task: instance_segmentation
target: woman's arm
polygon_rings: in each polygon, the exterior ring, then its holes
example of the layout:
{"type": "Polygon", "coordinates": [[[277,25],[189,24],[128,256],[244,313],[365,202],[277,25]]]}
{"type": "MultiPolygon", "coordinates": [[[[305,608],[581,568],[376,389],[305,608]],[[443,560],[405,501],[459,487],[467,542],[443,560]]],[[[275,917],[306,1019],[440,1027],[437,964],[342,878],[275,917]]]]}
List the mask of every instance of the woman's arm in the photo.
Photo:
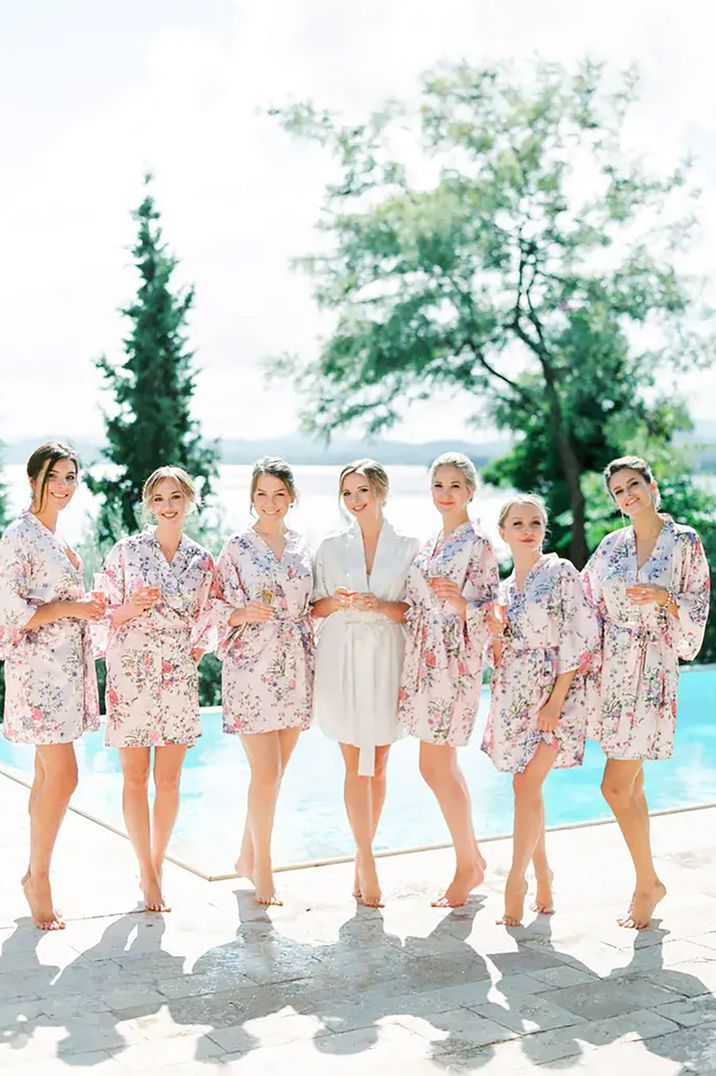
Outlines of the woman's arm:
{"type": "Polygon", "coordinates": [[[573,669],[558,675],[549,698],[539,712],[538,721],[538,731],[552,732],[556,730],[571,683],[577,671],[573,669]]]}
{"type": "Polygon", "coordinates": [[[60,600],[52,601],[40,606],[24,627],[24,631],[33,631],[39,628],[56,622],[62,619],[71,618],[83,620],[99,620],[103,613],[103,607],[101,603],[91,598],[74,601],[66,601],[60,600]]]}

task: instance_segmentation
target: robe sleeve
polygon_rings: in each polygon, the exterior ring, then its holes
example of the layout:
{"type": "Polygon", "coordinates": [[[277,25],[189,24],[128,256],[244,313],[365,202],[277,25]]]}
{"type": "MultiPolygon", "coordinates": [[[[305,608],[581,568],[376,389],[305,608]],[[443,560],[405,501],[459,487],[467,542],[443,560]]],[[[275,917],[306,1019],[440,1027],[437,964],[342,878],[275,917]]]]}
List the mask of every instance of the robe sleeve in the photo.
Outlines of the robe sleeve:
{"type": "Polygon", "coordinates": [[[34,615],[38,607],[38,603],[33,603],[29,596],[31,585],[31,566],[28,553],[20,535],[12,531],[6,533],[0,541],[0,659],[4,660],[11,655],[13,649],[21,640],[25,626],[34,615]]]}
{"type": "Polygon", "coordinates": [[[322,599],[330,596],[326,576],[326,543],[322,542],[318,549],[314,560],[313,569],[313,579],[314,581],[311,602],[315,602],[322,599]]]}
{"type": "Polygon", "coordinates": [[[120,541],[110,550],[105,559],[102,571],[95,574],[93,589],[102,589],[106,595],[105,615],[101,620],[90,624],[90,632],[95,659],[105,657],[110,634],[112,613],[127,601],[125,564],[126,544],[120,541]]]}
{"type": "Polygon", "coordinates": [[[598,650],[599,634],[596,614],[587,598],[582,581],[575,567],[570,562],[564,561],[560,569],[560,599],[561,619],[557,660],[557,675],[572,671],[586,672],[594,662],[594,656],[598,650]]]}
{"type": "Polygon", "coordinates": [[[238,558],[235,541],[231,539],[224,547],[219,557],[216,569],[216,581],[215,596],[213,600],[213,614],[218,633],[217,657],[223,659],[231,649],[233,641],[241,632],[241,626],[231,627],[228,622],[232,612],[236,609],[246,607],[249,603],[249,596],[241,580],[238,563],[238,558]]]}
{"type": "Polygon", "coordinates": [[[486,538],[478,536],[473,545],[462,592],[467,604],[465,632],[472,645],[482,649],[487,639],[488,631],[485,620],[486,611],[498,597],[499,585],[499,574],[497,560],[491,543],[486,538]]]}
{"type": "Polygon", "coordinates": [[[207,552],[203,563],[204,575],[198,590],[191,639],[191,648],[211,652],[217,649],[218,638],[217,622],[220,618],[219,590],[217,578],[216,566],[211,555],[207,552]]]}
{"type": "Polygon", "coordinates": [[[676,564],[678,575],[672,582],[673,595],[679,610],[678,619],[666,613],[676,646],[678,657],[686,661],[694,660],[702,646],[709,611],[710,583],[709,566],[701,540],[696,532],[690,529],[679,535],[681,555],[676,564]]]}

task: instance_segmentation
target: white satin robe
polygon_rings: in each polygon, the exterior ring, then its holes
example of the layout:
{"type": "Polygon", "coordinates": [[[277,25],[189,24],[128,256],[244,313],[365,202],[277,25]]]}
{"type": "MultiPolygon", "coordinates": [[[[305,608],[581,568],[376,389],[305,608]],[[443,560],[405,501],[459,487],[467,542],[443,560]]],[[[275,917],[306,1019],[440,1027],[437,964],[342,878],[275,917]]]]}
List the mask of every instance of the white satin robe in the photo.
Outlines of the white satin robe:
{"type": "MultiPolygon", "coordinates": [[[[397,707],[405,643],[405,631],[402,625],[377,612],[342,609],[318,621],[314,714],[318,725],[329,738],[360,748],[358,773],[365,777],[374,775],[375,747],[392,743],[399,737],[397,707]]],[[[362,534],[357,524],[325,539],[318,549],[315,560],[313,601],[330,596],[340,587],[374,595],[381,600],[399,602],[403,600],[407,573],[420,545],[417,539],[400,534],[385,520],[379,536],[371,573],[367,577],[362,534]]]]}

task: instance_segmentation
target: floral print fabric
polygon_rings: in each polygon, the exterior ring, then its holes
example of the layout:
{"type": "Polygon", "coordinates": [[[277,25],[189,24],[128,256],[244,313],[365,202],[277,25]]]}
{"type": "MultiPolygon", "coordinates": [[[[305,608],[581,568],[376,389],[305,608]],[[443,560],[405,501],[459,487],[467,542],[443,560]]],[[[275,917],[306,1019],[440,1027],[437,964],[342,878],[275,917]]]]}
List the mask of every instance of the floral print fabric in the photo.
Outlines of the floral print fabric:
{"type": "Polygon", "coordinates": [[[228,733],[263,733],[291,727],[308,728],[311,720],[315,655],[314,637],[310,609],[313,581],[311,552],[303,538],[294,531],[287,531],[284,550],[280,560],[261,536],[251,528],[229,539],[218,560],[218,576],[223,608],[218,655],[223,660],[222,689],[224,731],[228,733]],[[227,623],[233,609],[245,607],[252,600],[273,606],[273,618],[265,623],[248,623],[232,628],[227,623]]]}
{"type": "Polygon", "coordinates": [[[553,553],[542,557],[526,576],[522,591],[517,588],[514,573],[500,586],[500,602],[507,606],[507,632],[504,638],[502,652],[491,682],[491,702],[482,747],[500,771],[523,772],[542,741],[556,746],[555,767],[579,766],[583,759],[587,725],[586,673],[598,643],[598,631],[596,617],[587,600],[577,571],[572,564],[553,553]],[[571,683],[555,733],[540,732],[537,727],[539,712],[551,695],[557,676],[578,669],[571,683]]]}
{"type": "Polygon", "coordinates": [[[85,597],[81,561],[76,566],[69,558],[66,545],[28,510],[8,527],[0,541],[0,658],[4,658],[6,687],[4,733],[9,740],[36,745],[60,744],[75,740],[85,731],[99,728],[99,711],[95,669],[87,622],[72,618],[64,618],[29,632],[24,627],[40,606],[55,601],[76,601],[85,597]]]}
{"type": "Polygon", "coordinates": [[[497,561],[491,544],[468,520],[447,536],[441,547],[436,539],[429,540],[418,553],[408,573],[405,598],[411,607],[406,614],[408,636],[399,697],[399,715],[401,723],[410,734],[428,743],[459,746],[467,743],[474,725],[482,679],[482,654],[487,635],[485,612],[497,596],[499,579],[497,561]],[[447,576],[456,582],[468,604],[465,623],[449,603],[438,600],[429,584],[430,576],[447,576]]]}
{"type": "Polygon", "coordinates": [[[670,758],[675,732],[678,659],[693,660],[702,644],[708,614],[710,581],[707,561],[699,535],[690,527],[676,523],[666,515],[651,556],[638,569],[635,536],[631,525],[606,536],[582,572],[587,594],[597,612],[601,631],[602,662],[593,715],[590,719],[590,734],[600,743],[609,758],[623,760],[670,758]],[[638,583],[670,589],[679,608],[678,618],[652,604],[641,606],[631,603],[625,589],[638,583]]]}
{"type": "Polygon", "coordinates": [[[193,744],[201,733],[198,692],[198,671],[191,654],[192,648],[212,649],[211,592],[214,575],[214,563],[208,551],[184,535],[172,561],[168,562],[151,527],[137,534],[119,541],[107,556],[102,575],[94,581],[106,591],[108,600],[106,624],[95,633],[96,650],[106,654],[107,672],[106,701],[106,744],[116,748],[163,746],[171,744],[193,744]],[[111,611],[127,602],[135,590],[146,585],[161,589],[161,599],[147,611],[115,628],[109,625],[111,611]]]}

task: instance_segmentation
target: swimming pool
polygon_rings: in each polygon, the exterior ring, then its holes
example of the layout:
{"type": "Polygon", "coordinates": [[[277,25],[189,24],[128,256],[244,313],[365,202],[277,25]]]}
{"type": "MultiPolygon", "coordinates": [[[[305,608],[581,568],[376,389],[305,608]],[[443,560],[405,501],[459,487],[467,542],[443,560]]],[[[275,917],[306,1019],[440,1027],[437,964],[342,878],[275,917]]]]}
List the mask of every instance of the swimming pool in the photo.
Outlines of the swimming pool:
{"type": "MultiPolygon", "coordinates": [[[[232,872],[242,830],[248,769],[238,737],[222,735],[219,711],[204,711],[202,739],[188,754],[183,780],[182,807],[169,853],[211,877],[232,872]]],[[[285,865],[351,854],[352,840],[342,803],[342,766],[338,746],[314,730],[302,735],[284,781],[276,822],[274,864],[285,865]]],[[[679,713],[675,752],[670,761],[646,764],[646,790],[652,810],[716,801],[716,666],[682,670],[679,686],[679,713]]],[[[408,738],[394,745],[389,763],[387,800],[376,843],[377,850],[400,849],[447,841],[447,832],[437,804],[417,773],[417,742],[408,738]]],[[[471,745],[459,752],[473,798],[473,812],[478,833],[485,836],[510,833],[512,821],[511,777],[496,772],[479,747],[487,697],[483,691],[481,713],[471,745]]],[[[589,744],[583,767],[551,773],[545,793],[548,826],[610,817],[598,791],[604,759],[595,744],[589,744]]],[[[72,805],[122,830],[120,777],[117,752],[104,749],[102,732],[85,736],[77,745],[81,779],[72,805]]],[[[33,748],[11,744],[0,735],[0,768],[29,777],[32,769],[33,748]]]]}

